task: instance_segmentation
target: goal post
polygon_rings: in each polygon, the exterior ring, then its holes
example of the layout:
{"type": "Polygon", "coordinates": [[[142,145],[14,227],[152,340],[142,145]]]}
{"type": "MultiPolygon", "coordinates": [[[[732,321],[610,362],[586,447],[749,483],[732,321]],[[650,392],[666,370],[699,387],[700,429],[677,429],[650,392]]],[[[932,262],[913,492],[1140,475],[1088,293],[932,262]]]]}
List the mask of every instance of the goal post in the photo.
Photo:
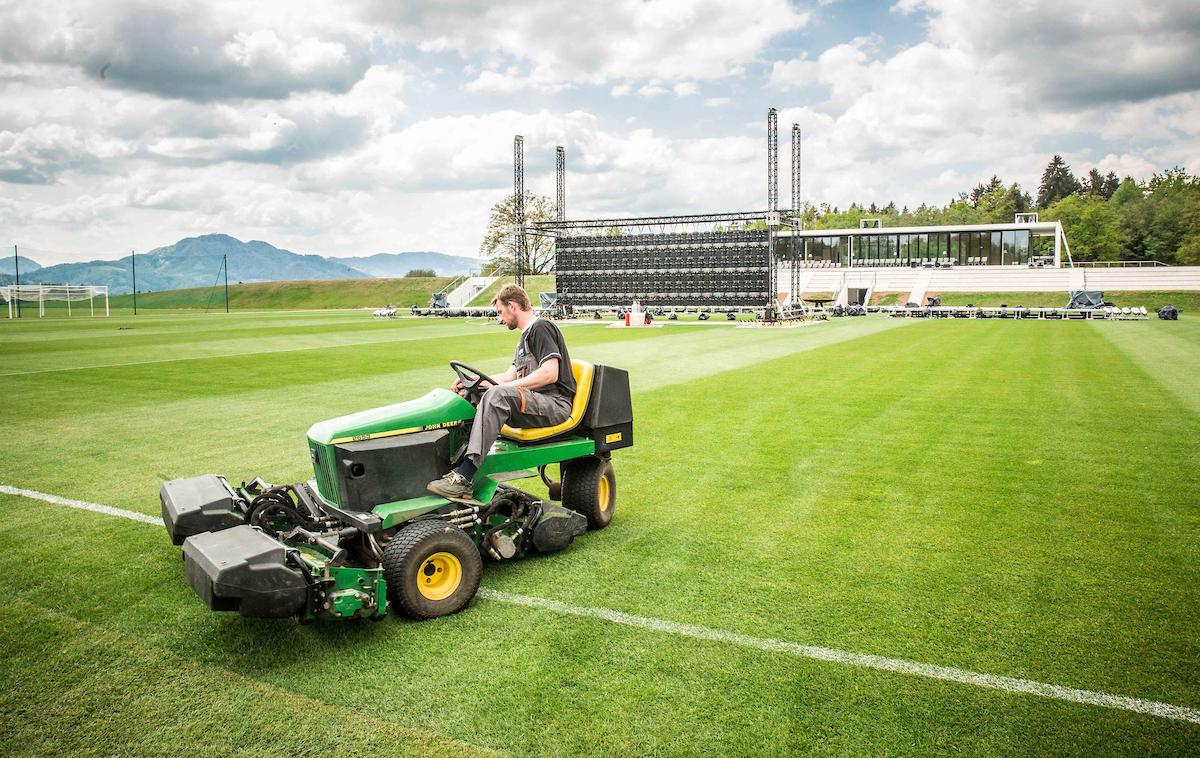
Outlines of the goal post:
{"type": "Polygon", "coordinates": [[[90,316],[96,316],[95,299],[102,296],[104,300],[104,317],[110,316],[108,290],[107,285],[68,285],[46,284],[23,284],[0,287],[0,299],[4,300],[7,306],[7,314],[10,319],[14,318],[16,303],[37,303],[40,318],[45,316],[46,302],[65,302],[68,316],[73,316],[73,303],[87,302],[90,316]]]}

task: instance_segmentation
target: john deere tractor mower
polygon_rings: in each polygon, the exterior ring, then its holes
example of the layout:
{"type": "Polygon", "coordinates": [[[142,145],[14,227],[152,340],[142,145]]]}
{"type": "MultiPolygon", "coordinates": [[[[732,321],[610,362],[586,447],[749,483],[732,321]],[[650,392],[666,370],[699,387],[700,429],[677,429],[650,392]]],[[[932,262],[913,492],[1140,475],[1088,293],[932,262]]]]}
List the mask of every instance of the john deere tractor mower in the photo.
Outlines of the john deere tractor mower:
{"type": "Polygon", "coordinates": [[[577,535],[607,527],[614,515],[617,488],[610,451],[631,445],[633,432],[628,375],[623,369],[572,361],[577,390],[568,420],[555,426],[535,429],[505,428],[475,477],[473,499],[455,502],[428,493],[426,484],[450,471],[461,459],[475,414],[474,404],[491,378],[460,362],[451,363],[467,395],[436,388],[420,398],[317,423],[307,433],[314,477],[306,482],[274,485],[257,478],[235,485],[223,476],[210,474],[164,482],[160,493],[164,523],[173,543],[182,547],[186,579],[212,611],[236,611],[247,617],[315,619],[381,619],[390,607],[411,618],[424,619],[455,613],[469,603],[478,589],[483,560],[500,561],[566,549],[577,535]],[[537,498],[509,482],[540,476],[549,489],[549,500],[537,498]],[[553,480],[546,469],[560,463],[561,480],[553,480]]]}

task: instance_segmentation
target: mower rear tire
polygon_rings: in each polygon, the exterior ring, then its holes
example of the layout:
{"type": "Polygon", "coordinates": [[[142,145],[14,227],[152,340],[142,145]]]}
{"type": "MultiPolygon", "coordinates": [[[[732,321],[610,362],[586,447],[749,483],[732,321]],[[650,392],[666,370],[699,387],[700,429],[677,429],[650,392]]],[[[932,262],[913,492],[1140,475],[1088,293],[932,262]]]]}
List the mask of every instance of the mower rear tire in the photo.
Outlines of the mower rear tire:
{"type": "Polygon", "coordinates": [[[593,456],[589,456],[562,463],[562,506],[586,516],[589,529],[596,530],[605,528],[613,519],[616,497],[616,480],[611,461],[593,456]]]}
{"type": "Polygon", "coordinates": [[[428,619],[452,614],[466,606],[476,594],[481,579],[482,563],[479,551],[471,539],[460,529],[440,521],[418,521],[399,530],[385,546],[382,562],[389,600],[400,613],[412,619],[428,619]]]}

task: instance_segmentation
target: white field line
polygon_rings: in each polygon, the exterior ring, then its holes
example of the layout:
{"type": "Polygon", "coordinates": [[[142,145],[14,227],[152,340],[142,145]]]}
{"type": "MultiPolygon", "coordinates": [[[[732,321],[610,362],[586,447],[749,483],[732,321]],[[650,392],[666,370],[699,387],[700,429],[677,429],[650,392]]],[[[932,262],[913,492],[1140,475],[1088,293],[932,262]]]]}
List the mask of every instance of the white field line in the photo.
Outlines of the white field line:
{"type": "Polygon", "coordinates": [[[1012,693],[1032,694],[1053,699],[1130,711],[1167,719],[1200,723],[1200,710],[1161,702],[1073,688],[1030,680],[982,673],[937,665],[808,645],[630,614],[608,609],[573,605],[553,600],[516,594],[482,587],[477,594],[490,600],[545,610],[561,614],[600,619],[614,623],[702,640],[832,662],[965,684],[1012,693]]]}
{"type": "Polygon", "coordinates": [[[111,507],[105,505],[70,499],[50,494],[18,488],[0,484],[0,494],[14,495],[70,507],[124,518],[144,523],[156,525],[162,525],[162,519],[137,512],[111,507]]]}
{"type": "MultiPolygon", "coordinates": [[[[612,623],[695,639],[811,659],[970,685],[1004,692],[1033,695],[1063,701],[1122,710],[1166,719],[1200,724],[1200,710],[1162,702],[1068,687],[1031,680],[976,672],[962,669],[798,643],[626,613],[610,609],[575,605],[549,599],[518,594],[480,587],[478,595],[492,601],[549,611],[557,614],[602,620],[612,623]]],[[[161,519],[140,513],[0,484],[0,494],[13,495],[124,518],[142,523],[161,525],[161,519]]]]}

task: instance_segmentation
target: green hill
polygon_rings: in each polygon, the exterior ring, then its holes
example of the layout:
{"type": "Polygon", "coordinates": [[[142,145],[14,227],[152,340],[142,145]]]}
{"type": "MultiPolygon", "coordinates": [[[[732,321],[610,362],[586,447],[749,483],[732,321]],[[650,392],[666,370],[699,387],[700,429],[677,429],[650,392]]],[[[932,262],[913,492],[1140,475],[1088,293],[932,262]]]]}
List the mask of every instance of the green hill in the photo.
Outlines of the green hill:
{"type": "MultiPolygon", "coordinates": [[[[441,289],[451,281],[450,277],[412,277],[412,278],[266,282],[231,285],[229,289],[230,308],[236,310],[291,310],[380,307],[390,304],[397,307],[426,306],[431,294],[441,289]]],[[[138,309],[224,309],[224,288],[217,286],[138,294],[138,309]]],[[[114,308],[132,308],[132,294],[112,297],[111,303],[114,308]]]]}
{"type": "MultiPolygon", "coordinates": [[[[537,307],[540,292],[556,292],[554,274],[549,275],[535,275],[525,277],[525,289],[529,293],[532,304],[537,307]]],[[[515,281],[514,277],[502,277],[474,298],[468,305],[473,306],[488,306],[494,296],[504,284],[515,281]]]]}

